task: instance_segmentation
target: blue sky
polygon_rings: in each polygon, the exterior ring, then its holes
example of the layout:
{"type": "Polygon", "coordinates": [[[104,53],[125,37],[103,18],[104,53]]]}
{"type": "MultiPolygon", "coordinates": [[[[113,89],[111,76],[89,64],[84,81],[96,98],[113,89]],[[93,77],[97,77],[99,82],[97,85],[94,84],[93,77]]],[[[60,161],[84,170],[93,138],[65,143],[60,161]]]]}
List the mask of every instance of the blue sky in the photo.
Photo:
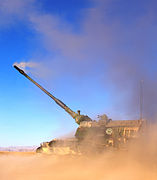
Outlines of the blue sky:
{"type": "Polygon", "coordinates": [[[157,93],[156,66],[157,68],[157,23],[156,2],[152,0],[148,2],[140,0],[136,1],[116,0],[69,0],[65,1],[61,0],[16,0],[10,1],[4,0],[0,0],[0,59],[1,64],[0,79],[0,120],[1,124],[0,129],[0,146],[37,145],[44,141],[48,141],[54,138],[75,133],[77,126],[72,118],[36,87],[12,67],[13,62],[21,62],[34,63],[33,68],[26,68],[26,72],[38,82],[58,98],[65,102],[73,111],[81,110],[82,114],[87,114],[94,119],[99,115],[104,113],[114,120],[119,119],[139,119],[139,83],[142,78],[144,81],[144,118],[155,121],[156,117],[157,93]]]}

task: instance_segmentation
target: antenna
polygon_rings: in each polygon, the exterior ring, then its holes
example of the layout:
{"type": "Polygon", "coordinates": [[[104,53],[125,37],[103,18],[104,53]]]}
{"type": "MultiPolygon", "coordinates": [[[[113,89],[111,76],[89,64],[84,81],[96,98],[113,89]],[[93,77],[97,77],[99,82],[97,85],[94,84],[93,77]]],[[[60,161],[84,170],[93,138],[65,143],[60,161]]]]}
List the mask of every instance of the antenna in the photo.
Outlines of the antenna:
{"type": "Polygon", "coordinates": [[[140,120],[144,119],[143,118],[143,86],[144,80],[141,80],[140,83],[140,120]]]}

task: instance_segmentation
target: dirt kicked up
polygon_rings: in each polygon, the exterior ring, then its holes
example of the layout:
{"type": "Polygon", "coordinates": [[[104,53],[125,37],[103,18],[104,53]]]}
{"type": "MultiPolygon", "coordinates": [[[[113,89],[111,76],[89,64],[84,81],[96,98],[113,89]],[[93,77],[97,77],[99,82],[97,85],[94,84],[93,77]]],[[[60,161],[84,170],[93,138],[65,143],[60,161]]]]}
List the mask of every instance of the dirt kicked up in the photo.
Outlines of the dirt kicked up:
{"type": "Polygon", "coordinates": [[[0,179],[3,180],[53,180],[84,180],[82,179],[89,180],[149,180],[147,179],[156,180],[157,178],[157,149],[155,145],[150,140],[149,146],[144,143],[136,143],[131,147],[129,151],[124,151],[106,152],[100,155],[90,157],[84,156],[75,157],[69,156],[62,156],[46,155],[36,154],[32,152],[28,153],[20,152],[21,153],[10,152],[0,153],[0,179]]]}
{"type": "Polygon", "coordinates": [[[0,180],[64,180],[149,180],[156,180],[157,178],[157,126],[152,126],[149,131],[146,132],[144,136],[137,140],[129,144],[128,149],[124,151],[120,150],[116,151],[106,151],[102,154],[89,156],[59,156],[39,154],[34,152],[0,152],[0,180]]]}

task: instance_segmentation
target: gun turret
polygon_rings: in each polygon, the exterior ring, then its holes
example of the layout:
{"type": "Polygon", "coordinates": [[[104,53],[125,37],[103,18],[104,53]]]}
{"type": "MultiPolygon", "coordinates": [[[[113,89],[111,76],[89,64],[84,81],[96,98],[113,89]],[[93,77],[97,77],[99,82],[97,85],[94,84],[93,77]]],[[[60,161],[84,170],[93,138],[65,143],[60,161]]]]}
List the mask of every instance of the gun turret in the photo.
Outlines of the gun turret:
{"type": "Polygon", "coordinates": [[[17,70],[28,79],[33,83],[44,92],[51,98],[62,108],[69,114],[71,115],[74,120],[75,118],[76,123],[79,124],[81,123],[79,122],[86,121],[92,121],[88,116],[80,115],[80,111],[78,109],[77,113],[73,111],[65,104],[60,100],[55,97],[40,85],[29,76],[21,69],[15,65],[14,64],[14,68],[17,70]]]}

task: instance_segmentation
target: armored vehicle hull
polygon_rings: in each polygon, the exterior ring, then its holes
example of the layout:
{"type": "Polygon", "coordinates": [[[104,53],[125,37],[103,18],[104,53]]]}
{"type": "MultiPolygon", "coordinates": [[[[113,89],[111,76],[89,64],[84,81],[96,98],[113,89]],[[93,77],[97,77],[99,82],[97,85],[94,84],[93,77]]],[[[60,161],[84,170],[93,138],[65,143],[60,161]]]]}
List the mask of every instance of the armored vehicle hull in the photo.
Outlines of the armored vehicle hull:
{"type": "Polygon", "coordinates": [[[60,155],[73,155],[77,154],[78,155],[94,153],[102,153],[103,151],[110,150],[119,150],[117,149],[123,150],[127,150],[127,146],[130,141],[138,139],[140,135],[142,135],[146,127],[146,121],[144,120],[120,120],[114,121],[110,120],[109,122],[103,125],[100,121],[96,122],[92,122],[85,125],[85,123],[83,127],[82,123],[77,130],[75,136],[75,138],[65,139],[55,139],[49,142],[42,143],[40,147],[35,151],[38,153],[42,153],[60,155]]]}

